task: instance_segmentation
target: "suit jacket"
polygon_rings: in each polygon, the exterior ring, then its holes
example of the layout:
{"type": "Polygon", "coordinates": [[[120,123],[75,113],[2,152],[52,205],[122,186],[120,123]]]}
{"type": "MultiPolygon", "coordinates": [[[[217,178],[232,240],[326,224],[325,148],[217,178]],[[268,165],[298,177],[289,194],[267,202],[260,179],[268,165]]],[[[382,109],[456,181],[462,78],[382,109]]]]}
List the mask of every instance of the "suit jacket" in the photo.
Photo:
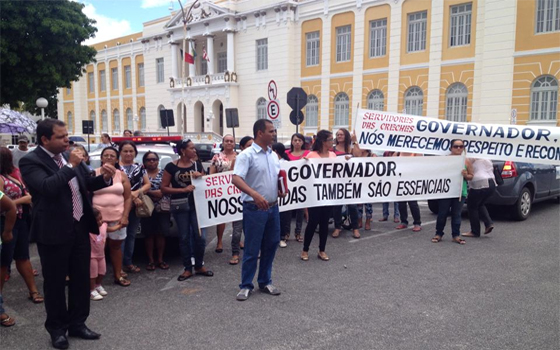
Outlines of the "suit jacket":
{"type": "MultiPolygon", "coordinates": [[[[102,175],[93,178],[87,174],[83,167],[79,166],[72,169],[66,166],[60,168],[56,163],[40,146],[20,160],[20,170],[24,180],[32,196],[33,206],[31,233],[38,243],[52,245],[70,243],[74,234],[74,226],[72,196],[69,181],[75,176],[78,182],[83,204],[83,216],[81,220],[85,220],[85,224],[90,233],[98,233],[97,221],[93,214],[90,198],[88,191],[94,191],[107,186],[102,175]]],[[[87,231],[81,234],[88,234],[87,231]]]]}

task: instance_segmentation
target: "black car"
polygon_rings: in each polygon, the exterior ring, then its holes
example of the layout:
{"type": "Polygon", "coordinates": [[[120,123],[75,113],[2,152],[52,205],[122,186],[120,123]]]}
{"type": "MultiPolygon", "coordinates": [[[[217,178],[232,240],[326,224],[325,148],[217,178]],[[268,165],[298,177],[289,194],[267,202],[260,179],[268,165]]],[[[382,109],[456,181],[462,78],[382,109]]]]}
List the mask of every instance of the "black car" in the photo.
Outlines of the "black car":
{"type": "MultiPolygon", "coordinates": [[[[532,208],[532,204],[554,198],[560,199],[560,166],[517,162],[509,161],[493,161],[494,166],[500,170],[504,183],[498,187],[493,195],[486,203],[490,206],[506,206],[512,209],[510,212],[515,220],[524,220],[528,218],[532,208]]],[[[428,203],[430,210],[434,213],[438,212],[437,201],[431,199],[428,203]]]]}
{"type": "Polygon", "coordinates": [[[213,147],[213,143],[195,143],[195,146],[197,154],[199,158],[202,162],[207,162],[211,160],[213,156],[212,151],[213,147]]]}

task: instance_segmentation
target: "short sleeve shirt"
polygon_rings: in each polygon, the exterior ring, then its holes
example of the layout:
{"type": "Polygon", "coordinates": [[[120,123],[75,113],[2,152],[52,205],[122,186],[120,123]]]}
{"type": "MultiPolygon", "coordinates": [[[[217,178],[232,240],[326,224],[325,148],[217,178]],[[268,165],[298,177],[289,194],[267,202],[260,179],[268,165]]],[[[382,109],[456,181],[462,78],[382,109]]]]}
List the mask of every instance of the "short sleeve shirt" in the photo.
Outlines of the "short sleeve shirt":
{"type": "MultiPolygon", "coordinates": [[[[265,150],[255,143],[244,151],[236,158],[234,174],[243,178],[247,185],[260,194],[269,202],[275,202],[278,197],[278,176],[280,169],[280,164],[277,155],[269,147],[265,150]]],[[[254,201],[254,199],[245,193],[241,193],[241,197],[242,201],[254,201]]]]}
{"type": "MultiPolygon", "coordinates": [[[[192,166],[188,167],[180,167],[173,162],[171,162],[166,165],[164,170],[171,175],[171,179],[170,183],[172,188],[184,188],[192,184],[191,176],[191,172],[200,172],[204,174],[205,172],[201,162],[198,159],[192,166]]],[[[194,200],[193,196],[188,193],[180,193],[178,194],[172,194],[171,199],[189,198],[189,204],[194,205],[194,200]]]]}

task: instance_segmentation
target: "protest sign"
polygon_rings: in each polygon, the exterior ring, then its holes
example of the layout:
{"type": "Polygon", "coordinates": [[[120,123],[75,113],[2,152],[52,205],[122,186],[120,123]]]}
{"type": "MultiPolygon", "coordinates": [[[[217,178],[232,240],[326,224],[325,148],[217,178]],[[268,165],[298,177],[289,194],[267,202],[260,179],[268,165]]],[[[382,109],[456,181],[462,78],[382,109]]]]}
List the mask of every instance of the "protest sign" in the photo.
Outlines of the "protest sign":
{"type": "MultiPolygon", "coordinates": [[[[319,206],[365,203],[373,203],[460,197],[463,179],[461,173],[464,168],[464,157],[456,156],[446,157],[422,157],[354,158],[347,160],[343,157],[332,159],[313,159],[282,163],[282,169],[286,171],[289,192],[287,196],[279,199],[280,211],[319,206]]],[[[240,197],[240,190],[232,184],[233,171],[206,176],[192,181],[195,187],[194,196],[199,226],[205,227],[242,219],[243,206],[240,197]]]]}
{"type": "Polygon", "coordinates": [[[400,151],[425,154],[443,155],[449,153],[451,139],[463,139],[468,157],[560,165],[560,127],[524,126],[455,122],[439,119],[369,110],[358,109],[355,127],[356,136],[361,149],[400,151]]]}

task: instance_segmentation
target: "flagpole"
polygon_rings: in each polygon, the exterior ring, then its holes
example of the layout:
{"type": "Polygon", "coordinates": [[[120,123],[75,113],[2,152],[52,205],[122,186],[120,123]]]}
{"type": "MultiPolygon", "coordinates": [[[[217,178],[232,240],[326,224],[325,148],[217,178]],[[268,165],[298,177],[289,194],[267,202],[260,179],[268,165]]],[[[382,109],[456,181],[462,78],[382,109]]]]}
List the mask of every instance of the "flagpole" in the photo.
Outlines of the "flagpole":
{"type": "Polygon", "coordinates": [[[198,8],[200,5],[199,0],[195,0],[188,10],[186,15],[184,9],[180,0],[178,0],[181,8],[183,23],[184,32],[183,43],[183,52],[181,56],[182,62],[183,72],[182,89],[182,95],[183,111],[182,111],[184,126],[184,131],[187,132],[187,126],[188,124],[186,118],[186,110],[185,97],[184,91],[185,93],[186,75],[185,54],[187,53],[186,48],[187,34],[187,25],[191,20],[191,12],[193,8],[198,8]]]}

